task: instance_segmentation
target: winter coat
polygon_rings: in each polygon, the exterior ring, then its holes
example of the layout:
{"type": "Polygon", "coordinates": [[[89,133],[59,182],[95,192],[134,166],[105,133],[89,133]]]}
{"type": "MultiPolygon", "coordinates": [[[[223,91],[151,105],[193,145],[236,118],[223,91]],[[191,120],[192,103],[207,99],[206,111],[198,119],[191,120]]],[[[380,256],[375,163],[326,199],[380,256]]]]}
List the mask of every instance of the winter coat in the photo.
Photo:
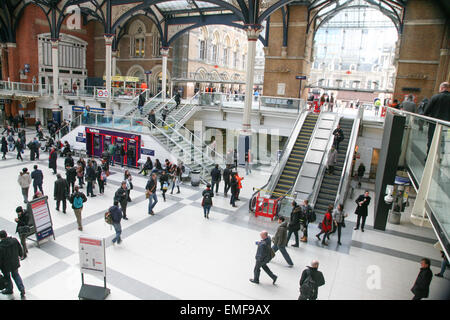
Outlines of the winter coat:
{"type": "Polygon", "coordinates": [[[257,252],[255,258],[257,262],[264,264],[268,263],[271,259],[271,239],[269,235],[266,239],[259,241],[257,245],[258,245],[257,252]]]}
{"type": "Polygon", "coordinates": [[[17,270],[20,266],[19,257],[23,257],[23,251],[22,247],[17,239],[11,237],[7,237],[7,238],[0,241],[0,269],[3,274],[17,270]]]}
{"type": "Polygon", "coordinates": [[[330,150],[328,157],[327,165],[330,166],[335,166],[337,162],[337,152],[335,148],[334,150],[330,150]]]}
{"type": "Polygon", "coordinates": [[[29,226],[30,224],[30,215],[29,215],[27,210],[24,210],[19,216],[18,214],[18,219],[16,229],[16,233],[19,233],[20,236],[19,229],[21,227],[29,226]]]}
{"type": "Polygon", "coordinates": [[[325,284],[324,276],[323,276],[322,272],[318,271],[317,268],[313,268],[309,266],[302,273],[299,283],[301,287],[310,274],[312,278],[315,282],[317,287],[316,288],[315,292],[316,294],[312,297],[310,298],[313,300],[317,299],[318,287],[319,287],[325,284]]]}
{"type": "Polygon", "coordinates": [[[62,178],[60,178],[56,180],[54,186],[54,198],[59,201],[67,199],[69,196],[69,186],[66,180],[62,178]]]}
{"type": "Polygon", "coordinates": [[[26,173],[20,172],[18,179],[18,182],[22,189],[23,188],[28,188],[30,185],[32,181],[29,173],[27,171],[26,173]]]}
{"type": "Polygon", "coordinates": [[[67,166],[72,167],[74,166],[74,161],[72,157],[66,157],[64,162],[64,166],[67,167],[67,166]]]}
{"type": "Polygon", "coordinates": [[[368,214],[368,206],[370,202],[371,198],[370,196],[366,197],[364,195],[360,195],[355,201],[358,205],[355,211],[355,214],[363,216],[367,216],[368,214]],[[367,200],[360,206],[359,207],[359,202],[365,201],[363,200],[367,200]]]}
{"type": "Polygon", "coordinates": [[[230,188],[232,193],[235,194],[237,192],[238,188],[238,179],[237,181],[236,176],[232,176],[231,180],[230,181],[230,188]]]}
{"type": "Polygon", "coordinates": [[[120,223],[122,218],[122,210],[117,206],[114,205],[110,207],[108,211],[110,212],[113,223],[120,223]]]}
{"type": "Polygon", "coordinates": [[[88,166],[86,170],[86,181],[90,182],[95,181],[96,177],[96,173],[94,167],[92,166],[88,166]]]}
{"type": "Polygon", "coordinates": [[[35,186],[43,183],[43,174],[41,170],[40,169],[36,169],[31,173],[31,177],[33,180],[33,185],[35,186]]]}
{"type": "Polygon", "coordinates": [[[342,211],[337,210],[339,209],[334,209],[333,212],[333,218],[336,223],[343,223],[345,218],[345,213],[342,211]]]}
{"type": "Polygon", "coordinates": [[[221,181],[221,174],[220,169],[217,168],[213,168],[211,172],[211,177],[212,181],[221,181]]]}
{"type": "Polygon", "coordinates": [[[427,116],[436,118],[441,120],[450,121],[450,107],[449,109],[450,101],[450,91],[446,91],[432,96],[429,102],[425,108],[424,115],[427,116]]]}
{"type": "Polygon", "coordinates": [[[7,142],[5,138],[3,136],[1,143],[1,152],[3,153],[7,153],[8,151],[7,142]]]}
{"type": "Polygon", "coordinates": [[[363,165],[361,165],[358,167],[357,174],[359,177],[363,177],[365,172],[365,166],[363,165]]]}
{"type": "Polygon", "coordinates": [[[287,237],[288,231],[288,223],[289,222],[285,221],[284,222],[280,224],[273,239],[273,243],[278,247],[284,247],[286,246],[288,241],[287,237]]]}
{"type": "Polygon", "coordinates": [[[116,201],[120,203],[123,203],[127,201],[128,197],[127,190],[122,188],[122,186],[120,186],[115,193],[114,197],[114,201],[116,201]]]}
{"type": "Polygon", "coordinates": [[[148,190],[153,193],[156,192],[157,184],[157,182],[152,179],[149,179],[146,185],[145,189],[148,190]]]}
{"type": "Polygon", "coordinates": [[[68,183],[77,181],[76,180],[76,174],[77,176],[76,169],[74,167],[70,167],[72,168],[66,169],[66,179],[68,183]]]}
{"type": "Polygon", "coordinates": [[[49,168],[54,169],[58,168],[57,167],[57,154],[56,150],[50,152],[49,161],[49,168]]]}
{"type": "Polygon", "coordinates": [[[326,212],[323,219],[322,223],[322,227],[321,230],[325,232],[328,232],[332,230],[332,217],[331,213],[327,212],[326,212]]]}
{"type": "Polygon", "coordinates": [[[300,230],[300,214],[302,210],[301,207],[297,206],[292,209],[290,217],[290,221],[288,227],[289,231],[296,231],[300,230]]]}
{"type": "Polygon", "coordinates": [[[411,290],[417,297],[423,298],[427,298],[429,294],[429,287],[433,276],[432,272],[429,267],[427,268],[421,268],[417,278],[411,290]]]}

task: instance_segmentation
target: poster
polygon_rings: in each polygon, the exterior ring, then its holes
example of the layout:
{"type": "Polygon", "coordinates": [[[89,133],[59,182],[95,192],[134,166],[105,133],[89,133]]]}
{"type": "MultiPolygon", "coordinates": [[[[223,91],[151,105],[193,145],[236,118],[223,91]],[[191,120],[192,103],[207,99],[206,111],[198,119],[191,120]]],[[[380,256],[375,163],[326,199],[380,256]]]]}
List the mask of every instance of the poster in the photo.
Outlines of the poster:
{"type": "Polygon", "coordinates": [[[39,241],[52,235],[53,233],[52,222],[48,205],[47,201],[48,197],[43,197],[32,201],[30,204],[34,221],[36,233],[37,241],[39,241]]]}
{"type": "Polygon", "coordinates": [[[277,86],[277,95],[283,95],[285,94],[285,90],[286,84],[284,83],[278,83],[277,86]]]}
{"type": "Polygon", "coordinates": [[[79,250],[80,268],[82,273],[87,273],[95,275],[101,275],[106,276],[105,249],[105,242],[103,238],[96,237],[92,236],[79,236],[79,250]]]}

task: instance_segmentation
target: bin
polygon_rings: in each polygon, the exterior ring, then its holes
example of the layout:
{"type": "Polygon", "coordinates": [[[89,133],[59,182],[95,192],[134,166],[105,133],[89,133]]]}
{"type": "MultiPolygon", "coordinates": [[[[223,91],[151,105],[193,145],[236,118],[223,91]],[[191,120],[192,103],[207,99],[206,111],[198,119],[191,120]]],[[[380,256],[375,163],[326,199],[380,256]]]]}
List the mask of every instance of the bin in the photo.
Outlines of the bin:
{"type": "Polygon", "coordinates": [[[191,185],[194,186],[199,186],[200,182],[200,171],[198,170],[192,170],[191,173],[191,185]]]}
{"type": "Polygon", "coordinates": [[[400,223],[401,217],[401,213],[393,210],[392,209],[389,215],[389,220],[388,218],[389,223],[394,224],[395,224],[399,225],[400,223]]]}

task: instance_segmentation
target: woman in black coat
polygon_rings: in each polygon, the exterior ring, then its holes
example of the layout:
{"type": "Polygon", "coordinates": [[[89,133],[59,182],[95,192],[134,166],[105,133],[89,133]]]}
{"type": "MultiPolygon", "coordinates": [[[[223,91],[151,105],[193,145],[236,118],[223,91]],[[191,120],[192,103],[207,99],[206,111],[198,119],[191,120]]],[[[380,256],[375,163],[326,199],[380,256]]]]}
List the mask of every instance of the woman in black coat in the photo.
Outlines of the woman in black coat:
{"type": "Polygon", "coordinates": [[[21,159],[22,162],[23,160],[21,153],[23,152],[23,148],[24,148],[23,144],[20,138],[18,138],[15,143],[15,146],[17,151],[17,155],[16,160],[21,159]]]}
{"type": "Polygon", "coordinates": [[[3,155],[2,159],[6,159],[6,154],[8,151],[8,147],[7,142],[5,136],[3,136],[1,142],[1,151],[3,154],[3,155]]]}
{"type": "Polygon", "coordinates": [[[56,168],[57,170],[57,152],[55,148],[56,147],[52,147],[51,152],[50,150],[49,163],[49,168],[53,169],[53,174],[55,174],[57,173],[56,168]]]}
{"type": "Polygon", "coordinates": [[[164,201],[166,201],[166,197],[165,195],[168,189],[169,183],[169,175],[165,172],[167,171],[163,170],[161,176],[160,175],[161,190],[163,195],[164,201]],[[165,185],[166,183],[166,187],[165,185]]]}
{"type": "Polygon", "coordinates": [[[358,215],[356,227],[355,226],[354,230],[358,230],[360,225],[360,221],[362,217],[361,230],[362,231],[364,231],[364,227],[366,218],[368,214],[368,207],[370,203],[371,198],[369,195],[369,191],[366,190],[364,194],[359,196],[355,201],[358,205],[354,213],[358,215]]]}
{"type": "Polygon", "coordinates": [[[298,247],[299,245],[299,237],[298,232],[300,229],[300,217],[301,207],[297,205],[298,204],[294,201],[293,200],[292,205],[293,209],[292,209],[290,217],[290,221],[288,225],[288,232],[287,241],[288,243],[292,234],[293,233],[295,237],[295,244],[291,246],[298,247]]]}

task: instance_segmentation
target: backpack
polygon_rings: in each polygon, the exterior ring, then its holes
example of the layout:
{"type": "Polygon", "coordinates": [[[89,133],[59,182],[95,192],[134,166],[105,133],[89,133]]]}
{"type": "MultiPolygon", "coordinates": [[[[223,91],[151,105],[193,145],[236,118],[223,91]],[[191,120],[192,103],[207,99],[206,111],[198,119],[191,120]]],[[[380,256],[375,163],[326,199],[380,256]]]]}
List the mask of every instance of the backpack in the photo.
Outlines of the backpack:
{"type": "Polygon", "coordinates": [[[112,217],[109,211],[105,213],[104,218],[106,223],[112,225],[113,223],[112,217]]]}
{"type": "Polygon", "coordinates": [[[306,213],[308,221],[309,222],[315,222],[316,220],[316,215],[313,209],[309,207],[306,208],[306,213]]]}
{"type": "Polygon", "coordinates": [[[83,205],[83,200],[81,196],[75,196],[73,202],[73,207],[76,209],[78,209],[82,207],[83,205]]]}
{"type": "Polygon", "coordinates": [[[212,205],[212,201],[210,192],[206,192],[203,197],[203,205],[212,205]]]}
{"type": "Polygon", "coordinates": [[[302,296],[307,299],[310,299],[317,295],[317,285],[311,275],[311,271],[309,271],[309,273],[307,277],[301,286],[300,289],[301,296],[302,296]]]}

